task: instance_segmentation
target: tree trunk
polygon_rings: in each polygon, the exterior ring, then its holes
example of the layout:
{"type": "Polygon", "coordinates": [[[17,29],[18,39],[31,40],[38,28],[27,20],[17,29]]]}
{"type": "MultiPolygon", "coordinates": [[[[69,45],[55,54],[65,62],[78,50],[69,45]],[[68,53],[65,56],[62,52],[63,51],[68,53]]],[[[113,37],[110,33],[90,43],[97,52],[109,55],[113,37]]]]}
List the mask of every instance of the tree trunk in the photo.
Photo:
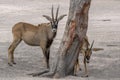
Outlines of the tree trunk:
{"type": "Polygon", "coordinates": [[[52,76],[56,78],[59,77],[64,77],[68,75],[72,75],[74,72],[74,67],[79,55],[81,45],[82,41],[82,40],[86,35],[88,24],[88,13],[90,6],[91,0],[70,0],[70,5],[68,19],[67,21],[65,30],[63,38],[57,54],[59,55],[57,60],[58,60],[54,71],[52,76]]]}
{"type": "Polygon", "coordinates": [[[70,0],[70,3],[69,14],[67,22],[66,27],[62,41],[60,47],[58,51],[59,58],[56,72],[54,76],[55,77],[63,77],[67,75],[73,74],[74,72],[74,67],[77,59],[79,55],[81,45],[83,37],[87,36],[86,35],[88,24],[88,13],[90,6],[91,0],[70,0]]]}

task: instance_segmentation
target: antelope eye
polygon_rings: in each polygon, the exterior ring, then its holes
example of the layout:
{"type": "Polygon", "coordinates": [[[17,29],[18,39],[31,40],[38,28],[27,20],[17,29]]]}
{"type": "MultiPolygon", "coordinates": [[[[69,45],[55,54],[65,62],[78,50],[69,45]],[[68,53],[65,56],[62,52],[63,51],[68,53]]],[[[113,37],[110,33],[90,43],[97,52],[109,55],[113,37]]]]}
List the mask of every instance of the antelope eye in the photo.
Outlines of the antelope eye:
{"type": "Polygon", "coordinates": [[[53,24],[53,22],[49,22],[51,23],[52,26],[53,24]]]}

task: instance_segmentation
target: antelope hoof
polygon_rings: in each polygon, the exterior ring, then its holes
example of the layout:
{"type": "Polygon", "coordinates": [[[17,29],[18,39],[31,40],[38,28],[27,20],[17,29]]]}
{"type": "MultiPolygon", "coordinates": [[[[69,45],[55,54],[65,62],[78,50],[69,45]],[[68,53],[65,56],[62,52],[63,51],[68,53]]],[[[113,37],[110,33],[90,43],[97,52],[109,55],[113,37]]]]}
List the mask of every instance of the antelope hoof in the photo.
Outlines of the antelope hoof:
{"type": "Polygon", "coordinates": [[[11,63],[15,64],[17,63],[13,62],[11,63]]]}
{"type": "Polygon", "coordinates": [[[81,70],[83,69],[79,68],[80,71],[83,71],[81,70]]]}
{"type": "Polygon", "coordinates": [[[75,72],[73,76],[77,76],[77,74],[75,72]]]}
{"type": "Polygon", "coordinates": [[[9,66],[14,66],[10,63],[8,63],[9,66]]]}
{"type": "Polygon", "coordinates": [[[15,65],[17,63],[13,62],[9,62],[8,64],[9,66],[13,66],[13,63],[15,65]]]}
{"type": "Polygon", "coordinates": [[[86,75],[84,75],[80,77],[88,77],[88,74],[84,74],[86,75]]]}

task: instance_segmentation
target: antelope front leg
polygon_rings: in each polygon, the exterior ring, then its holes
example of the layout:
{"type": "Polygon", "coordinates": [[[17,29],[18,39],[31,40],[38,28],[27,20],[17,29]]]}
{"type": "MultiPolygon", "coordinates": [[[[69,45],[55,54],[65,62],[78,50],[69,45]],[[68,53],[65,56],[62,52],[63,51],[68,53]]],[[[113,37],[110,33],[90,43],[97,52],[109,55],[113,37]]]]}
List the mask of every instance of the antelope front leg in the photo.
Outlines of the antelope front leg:
{"type": "Polygon", "coordinates": [[[47,48],[46,56],[47,60],[47,67],[49,70],[49,60],[50,52],[50,48],[47,48]]]}
{"type": "Polygon", "coordinates": [[[45,63],[48,70],[49,68],[49,49],[46,48],[46,44],[47,46],[46,42],[41,42],[40,45],[42,49],[44,57],[45,57],[45,63]]]}
{"type": "Polygon", "coordinates": [[[46,50],[47,49],[43,50],[43,52],[45,60],[44,60],[46,68],[49,69],[49,62],[48,55],[46,50]]]}
{"type": "Polygon", "coordinates": [[[81,77],[88,77],[88,72],[86,64],[86,59],[84,55],[84,62],[85,74],[81,77]]]}

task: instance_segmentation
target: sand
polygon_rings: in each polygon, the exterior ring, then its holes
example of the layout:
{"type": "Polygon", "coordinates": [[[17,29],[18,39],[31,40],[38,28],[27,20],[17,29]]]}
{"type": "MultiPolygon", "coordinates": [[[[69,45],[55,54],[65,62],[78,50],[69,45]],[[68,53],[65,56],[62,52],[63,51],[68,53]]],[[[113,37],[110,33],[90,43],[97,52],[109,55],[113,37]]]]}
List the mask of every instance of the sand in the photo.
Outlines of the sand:
{"type": "MultiPolygon", "coordinates": [[[[59,14],[68,14],[69,8],[69,0],[0,0],[0,80],[49,80],[50,78],[37,77],[33,77],[27,74],[40,71],[44,69],[43,59],[44,59],[42,52],[40,47],[32,47],[27,45],[23,42],[19,45],[15,51],[15,60],[17,64],[12,67],[8,66],[7,63],[7,50],[12,40],[12,35],[11,30],[14,24],[18,22],[27,22],[32,24],[37,25],[44,22],[49,22],[44,18],[41,16],[44,14],[50,15],[50,10],[52,5],[54,5],[55,10],[59,4],[60,6],[60,10],[59,14]]],[[[120,1],[118,0],[92,0],[91,9],[90,7],[89,22],[88,32],[87,34],[89,38],[90,44],[94,39],[95,41],[94,48],[103,48],[104,50],[93,52],[91,59],[91,60],[88,66],[89,72],[89,77],[87,78],[83,78],[80,76],[84,74],[84,68],[82,62],[82,56],[80,56],[80,59],[82,71],[78,72],[78,76],[68,76],[64,78],[60,79],[61,80],[120,80],[120,28],[120,1]]],[[[65,17],[59,24],[58,32],[51,49],[50,61],[51,67],[54,65],[53,59],[54,59],[57,53],[58,48],[63,35],[67,17],[65,17]]]]}

